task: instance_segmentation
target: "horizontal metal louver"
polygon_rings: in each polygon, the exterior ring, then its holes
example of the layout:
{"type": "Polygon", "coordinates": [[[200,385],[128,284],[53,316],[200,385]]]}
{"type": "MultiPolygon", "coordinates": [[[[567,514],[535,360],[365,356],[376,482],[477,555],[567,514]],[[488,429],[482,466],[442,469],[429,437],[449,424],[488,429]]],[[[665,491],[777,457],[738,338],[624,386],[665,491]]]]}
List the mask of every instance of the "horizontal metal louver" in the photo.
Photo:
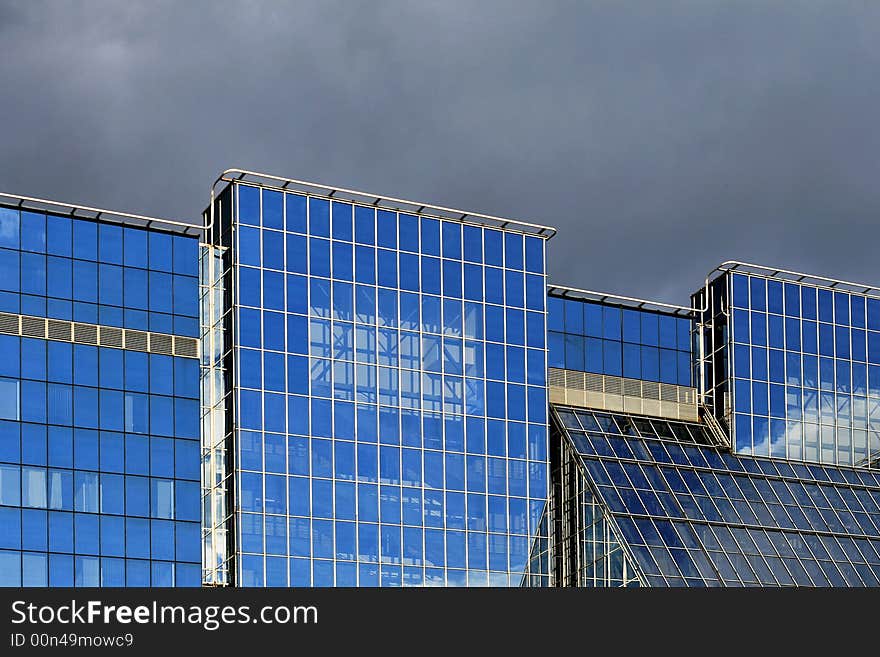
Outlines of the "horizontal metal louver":
{"type": "Polygon", "coordinates": [[[18,315],[6,313],[0,313],[0,333],[18,335],[20,332],[20,319],[18,315]]]}
{"type": "MultiPolygon", "coordinates": [[[[199,358],[199,340],[195,338],[91,324],[0,312],[0,334],[4,334],[59,341],[148,352],[152,352],[189,358],[199,358]]],[[[563,381],[565,375],[564,370],[559,370],[563,381]]]]}
{"type": "Polygon", "coordinates": [[[149,351],[148,340],[149,333],[130,329],[125,331],[125,345],[126,349],[141,351],[149,351]]]}
{"type": "Polygon", "coordinates": [[[100,329],[99,344],[102,346],[106,346],[122,348],[124,346],[122,329],[111,327],[101,326],[100,329]]]}
{"type": "Polygon", "coordinates": [[[168,355],[173,355],[173,342],[171,336],[165,335],[153,335],[151,338],[150,349],[156,353],[168,355]]]}
{"type": "Polygon", "coordinates": [[[642,397],[646,399],[655,400],[660,400],[660,395],[659,384],[655,382],[645,381],[642,385],[642,397]]]}
{"type": "Polygon", "coordinates": [[[197,358],[199,355],[199,344],[198,340],[191,338],[175,336],[175,355],[185,357],[197,358]]]}
{"type": "Polygon", "coordinates": [[[584,390],[591,392],[603,392],[604,390],[602,375],[587,373],[584,380],[585,382],[584,390]]]}
{"type": "Polygon", "coordinates": [[[46,319],[23,316],[21,319],[21,333],[25,336],[39,338],[46,338],[46,319]]]}
{"type": "Polygon", "coordinates": [[[571,389],[582,390],[585,386],[584,373],[582,372],[569,370],[564,372],[565,378],[565,387],[571,389]]]}
{"type": "Polygon", "coordinates": [[[73,325],[74,341],[78,343],[93,345],[98,345],[98,327],[94,325],[77,323],[73,325]]]}
{"type": "Polygon", "coordinates": [[[642,393],[642,386],[640,381],[631,379],[624,379],[623,386],[623,395],[628,396],[640,397],[642,393]]]}
{"type": "Polygon", "coordinates": [[[622,378],[611,376],[605,376],[604,379],[605,392],[608,394],[617,395],[622,395],[622,378]]]}
{"type": "Polygon", "coordinates": [[[48,340],[69,341],[72,339],[71,323],[66,321],[49,319],[48,322],[48,340]]]}
{"type": "Polygon", "coordinates": [[[660,384],[660,400],[663,401],[678,402],[678,393],[677,386],[672,385],[668,384],[660,384]]]}
{"type": "Polygon", "coordinates": [[[698,417],[696,405],[696,390],[688,387],[643,380],[550,367],[548,371],[548,380],[551,390],[551,402],[612,411],[621,411],[696,421],[698,417]]]}

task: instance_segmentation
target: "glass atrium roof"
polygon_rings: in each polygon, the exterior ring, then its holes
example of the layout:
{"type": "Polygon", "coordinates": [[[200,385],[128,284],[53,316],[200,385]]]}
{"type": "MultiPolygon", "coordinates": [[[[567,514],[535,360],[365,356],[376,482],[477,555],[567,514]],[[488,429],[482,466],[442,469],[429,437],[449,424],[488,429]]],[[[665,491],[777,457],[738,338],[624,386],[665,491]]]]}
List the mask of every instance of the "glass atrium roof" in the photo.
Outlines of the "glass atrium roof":
{"type": "Polygon", "coordinates": [[[700,424],[595,412],[553,405],[560,426],[581,461],[596,496],[607,511],[618,536],[641,571],[646,584],[656,586],[877,586],[880,582],[880,478],[870,471],[736,455],[714,445],[700,424]]]}

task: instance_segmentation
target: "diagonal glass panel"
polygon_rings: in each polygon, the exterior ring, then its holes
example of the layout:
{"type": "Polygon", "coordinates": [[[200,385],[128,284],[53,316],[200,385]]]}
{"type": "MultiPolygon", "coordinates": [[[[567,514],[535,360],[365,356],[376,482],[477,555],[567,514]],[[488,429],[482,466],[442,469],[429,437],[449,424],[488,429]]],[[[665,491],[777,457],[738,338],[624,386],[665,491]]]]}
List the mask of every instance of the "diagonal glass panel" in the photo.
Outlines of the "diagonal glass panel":
{"type": "MultiPolygon", "coordinates": [[[[880,568],[880,483],[872,472],[828,464],[821,466],[734,453],[700,441],[703,429],[699,424],[630,415],[593,412],[553,405],[553,429],[561,444],[560,452],[572,462],[566,468],[577,473],[581,505],[590,510],[577,515],[566,536],[583,536],[577,577],[569,578],[572,585],[607,585],[621,581],[614,550],[621,550],[624,572],[628,558],[642,585],[657,586],[853,586],[876,585],[880,568]],[[589,433],[566,428],[574,417],[589,433]]],[[[560,504],[557,490],[552,503],[560,504]]]]}

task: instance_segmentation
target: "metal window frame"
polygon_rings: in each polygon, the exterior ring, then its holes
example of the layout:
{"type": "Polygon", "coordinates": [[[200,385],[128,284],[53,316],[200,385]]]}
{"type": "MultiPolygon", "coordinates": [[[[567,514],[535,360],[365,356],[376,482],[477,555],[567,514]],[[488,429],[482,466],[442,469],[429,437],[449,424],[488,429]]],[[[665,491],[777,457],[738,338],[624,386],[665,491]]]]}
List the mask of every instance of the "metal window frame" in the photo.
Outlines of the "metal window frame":
{"type": "MultiPolygon", "coordinates": [[[[560,443],[560,459],[564,450],[568,452],[565,458],[571,459],[573,470],[578,474],[583,491],[592,498],[591,502],[601,510],[602,519],[608,530],[605,534],[606,543],[609,532],[617,542],[629,568],[633,570],[633,579],[639,582],[640,587],[650,586],[647,576],[642,571],[640,564],[634,557],[631,547],[627,541],[623,540],[623,534],[618,527],[615,515],[609,509],[584,465],[583,456],[579,454],[573,443],[569,433],[558,414],[558,409],[573,410],[574,407],[550,403],[548,411],[550,441],[557,436],[560,443]]],[[[551,585],[564,586],[567,579],[570,586],[572,576],[576,579],[581,576],[584,564],[583,555],[577,554],[577,568],[574,572],[566,571],[572,564],[561,564],[564,572],[551,572],[551,585]]],[[[576,547],[580,550],[580,538],[576,538],[576,547]]],[[[555,492],[551,490],[549,494],[553,503],[555,492]]],[[[554,531],[550,530],[551,537],[555,537],[554,531]]],[[[608,579],[603,577],[604,582],[608,579]]],[[[559,548],[554,546],[554,550],[559,548]]]]}
{"type": "MultiPolygon", "coordinates": [[[[691,471],[699,474],[708,472],[720,476],[723,472],[729,479],[728,484],[741,494],[741,505],[753,512],[757,505],[742,490],[741,485],[737,483],[737,477],[741,476],[753,483],[757,481],[808,484],[818,485],[817,491],[826,502],[828,510],[836,516],[843,512],[854,512],[849,499],[858,500],[857,491],[877,490],[879,483],[874,477],[872,483],[867,483],[861,476],[859,482],[848,480],[841,481],[828,476],[818,477],[807,465],[799,464],[799,470],[787,472],[748,469],[744,471],[729,468],[726,463],[722,469],[718,465],[698,463],[689,458],[688,463],[676,463],[670,466],[677,471],[691,471]],[[848,499],[841,491],[850,491],[854,497],[848,499]],[[835,490],[835,501],[831,500],[828,490],[835,490]]],[[[783,534],[783,540],[788,540],[793,533],[800,537],[809,536],[836,540],[839,544],[842,539],[853,542],[854,549],[864,557],[859,544],[854,541],[863,540],[875,543],[876,535],[868,531],[860,533],[846,528],[839,530],[816,526],[800,527],[767,524],[758,515],[756,524],[741,518],[734,520],[686,520],[687,524],[694,524],[731,529],[778,531],[783,534]]],[[[603,462],[638,463],[643,459],[594,454],[589,457],[603,462]]],[[[733,458],[740,460],[756,460],[771,464],[786,461],[777,457],[760,457],[732,454],[733,458]]],[[[795,558],[801,563],[809,561],[818,563],[827,557],[817,556],[815,551],[807,544],[808,555],[799,554],[795,558]]],[[[759,504],[765,506],[778,502],[774,491],[770,497],[759,489],[759,504]]],[[[763,550],[751,555],[761,559],[765,566],[770,566],[766,561],[767,556],[784,557],[773,544],[776,555],[769,554],[763,550]]],[[[851,558],[845,547],[841,546],[845,560],[834,559],[834,564],[855,564],[855,560],[851,558]]],[[[814,509],[811,503],[795,497],[795,506],[800,509],[814,509]]],[[[670,519],[669,515],[626,513],[631,516],[670,519]]],[[[729,489],[725,488],[719,498],[731,502],[735,501],[729,489]]],[[[852,466],[831,466],[830,469],[860,472],[852,466]]],[[[553,406],[554,412],[577,410],[569,406],[553,406]]],[[[779,583],[775,570],[770,568],[771,576],[779,583]]],[[[658,438],[643,435],[641,440],[654,440],[658,438]]],[[[765,581],[749,582],[753,584],[773,584],[765,581]]],[[[699,450],[714,449],[708,446],[699,446],[699,450]]],[[[567,435],[570,431],[563,426],[563,430],[567,435]]],[[[792,503],[782,502],[788,507],[792,503]]],[[[698,543],[704,543],[698,536],[698,543]]],[[[725,555],[731,553],[725,548],[725,555]]]]}

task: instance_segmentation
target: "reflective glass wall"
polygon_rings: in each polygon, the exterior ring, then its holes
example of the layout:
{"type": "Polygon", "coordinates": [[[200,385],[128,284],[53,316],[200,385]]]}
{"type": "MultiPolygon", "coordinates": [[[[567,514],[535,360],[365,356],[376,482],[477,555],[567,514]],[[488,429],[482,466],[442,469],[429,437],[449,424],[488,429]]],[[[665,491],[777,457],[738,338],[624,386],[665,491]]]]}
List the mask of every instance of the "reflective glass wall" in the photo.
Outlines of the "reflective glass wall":
{"type": "Polygon", "coordinates": [[[548,338],[550,367],[687,386],[691,386],[691,319],[670,314],[622,307],[550,294],[548,298],[548,338]]]}
{"type": "Polygon", "coordinates": [[[233,201],[236,419],[235,464],[237,583],[244,586],[513,585],[546,583],[546,573],[528,573],[529,553],[547,551],[534,545],[547,497],[546,278],[543,237],[264,188],[237,184],[233,201]]]}
{"type": "Polygon", "coordinates": [[[107,336],[122,336],[115,326],[170,335],[198,335],[197,238],[7,208],[0,208],[0,519],[0,584],[8,586],[196,586],[200,585],[199,494],[199,366],[196,358],[148,352],[146,340],[139,350],[105,346],[98,340],[99,330],[110,326],[107,336]]]}
{"type": "Polygon", "coordinates": [[[880,299],[813,285],[776,280],[756,275],[728,274],[730,306],[729,340],[731,392],[730,400],[735,448],[738,452],[833,464],[873,466],[880,453],[880,299]]]}
{"type": "Polygon", "coordinates": [[[4,312],[194,337],[199,336],[198,279],[198,240],[192,237],[126,226],[0,207],[0,312],[4,312]]]}

